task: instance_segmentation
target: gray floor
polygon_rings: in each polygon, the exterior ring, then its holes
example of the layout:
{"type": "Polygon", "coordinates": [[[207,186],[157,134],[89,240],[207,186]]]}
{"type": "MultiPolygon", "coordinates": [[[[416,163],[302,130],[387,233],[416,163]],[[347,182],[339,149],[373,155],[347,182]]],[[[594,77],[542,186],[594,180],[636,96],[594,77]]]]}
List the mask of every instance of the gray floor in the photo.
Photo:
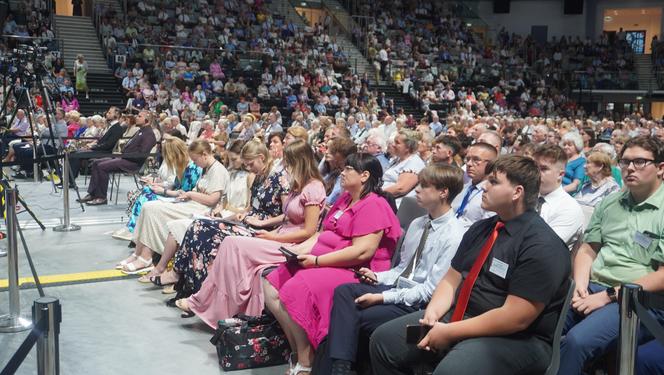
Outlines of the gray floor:
{"type": "MultiPolygon", "coordinates": [[[[126,373],[157,374],[216,374],[223,373],[218,364],[215,348],[208,342],[213,332],[196,318],[181,319],[177,310],[164,306],[165,297],[155,288],[141,284],[132,279],[46,287],[46,295],[61,299],[63,315],[60,340],[61,374],[121,374],[126,373]]],[[[125,219],[126,189],[135,187],[132,180],[123,177],[118,205],[87,207],[84,213],[75,201],[75,192],[70,190],[71,222],[83,225],[81,231],[66,233],[55,233],[51,228],[62,220],[62,193],[54,194],[50,183],[17,182],[20,194],[37,216],[48,228],[44,231],[39,230],[26,212],[18,215],[38,273],[43,276],[112,269],[115,263],[130,253],[126,242],[112,239],[110,233],[121,226],[125,219]]],[[[28,333],[24,332],[14,334],[0,333],[0,370],[4,367],[28,333]]],[[[22,309],[27,313],[38,294],[34,288],[20,291],[22,309]]],[[[16,374],[36,374],[35,350],[33,350],[16,374]]],[[[233,372],[238,375],[253,374],[284,374],[285,366],[233,372]]],[[[19,272],[21,277],[31,276],[20,246],[19,246],[19,272]]],[[[0,315],[8,313],[8,292],[0,292],[0,315]]],[[[7,257],[0,259],[0,279],[6,279],[7,257]]],[[[6,241],[0,241],[0,247],[6,247],[6,241]]],[[[81,188],[81,195],[85,195],[85,188],[81,188]]],[[[81,177],[78,184],[84,184],[81,177]]]]}

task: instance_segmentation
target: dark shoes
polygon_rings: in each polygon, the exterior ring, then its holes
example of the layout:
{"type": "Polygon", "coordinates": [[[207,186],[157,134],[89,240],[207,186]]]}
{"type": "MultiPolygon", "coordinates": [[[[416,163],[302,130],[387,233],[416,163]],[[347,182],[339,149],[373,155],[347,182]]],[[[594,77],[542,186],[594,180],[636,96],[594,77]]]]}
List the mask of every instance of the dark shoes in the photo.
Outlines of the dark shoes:
{"type": "Polygon", "coordinates": [[[95,198],[88,194],[84,197],[76,200],[80,203],[85,203],[93,200],[95,198]]]}
{"type": "Polygon", "coordinates": [[[106,205],[107,203],[107,199],[103,198],[95,198],[95,199],[88,201],[87,200],[87,205],[92,206],[102,205],[106,205]]]}

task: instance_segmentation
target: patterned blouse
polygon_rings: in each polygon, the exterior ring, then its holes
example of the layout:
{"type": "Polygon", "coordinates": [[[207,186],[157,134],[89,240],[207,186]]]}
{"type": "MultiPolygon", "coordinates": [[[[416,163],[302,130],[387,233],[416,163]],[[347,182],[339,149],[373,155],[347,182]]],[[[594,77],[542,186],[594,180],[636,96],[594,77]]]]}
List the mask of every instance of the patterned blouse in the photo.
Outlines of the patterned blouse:
{"type": "Polygon", "coordinates": [[[251,208],[246,216],[254,216],[262,220],[282,214],[282,196],[290,193],[290,184],[286,173],[282,166],[277,165],[271,169],[270,173],[266,176],[256,176],[251,188],[251,208]]]}

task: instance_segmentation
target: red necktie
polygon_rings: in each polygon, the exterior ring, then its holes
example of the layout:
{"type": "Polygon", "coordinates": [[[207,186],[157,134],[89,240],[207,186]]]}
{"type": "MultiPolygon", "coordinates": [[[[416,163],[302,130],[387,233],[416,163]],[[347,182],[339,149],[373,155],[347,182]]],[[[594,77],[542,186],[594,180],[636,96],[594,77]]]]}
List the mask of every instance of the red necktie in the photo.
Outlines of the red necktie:
{"type": "Polygon", "coordinates": [[[470,271],[463,283],[451,320],[451,322],[454,322],[462,320],[468,304],[471,292],[479,274],[499,234],[499,230],[504,227],[504,222],[498,221],[495,226],[489,237],[483,246],[470,271]]]}

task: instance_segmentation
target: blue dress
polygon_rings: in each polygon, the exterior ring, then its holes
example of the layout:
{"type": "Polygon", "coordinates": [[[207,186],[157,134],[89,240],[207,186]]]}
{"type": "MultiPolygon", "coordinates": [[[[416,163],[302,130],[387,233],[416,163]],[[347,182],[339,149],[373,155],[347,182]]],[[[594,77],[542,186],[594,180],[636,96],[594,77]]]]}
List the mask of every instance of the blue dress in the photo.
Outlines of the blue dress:
{"type": "MultiPolygon", "coordinates": [[[[153,192],[149,187],[144,187],[132,206],[127,227],[130,232],[133,233],[135,228],[136,222],[140,214],[143,204],[147,202],[157,200],[159,196],[153,192]]],[[[183,181],[181,182],[176,178],[174,185],[172,189],[175,190],[191,191],[195,188],[198,181],[202,174],[202,169],[194,164],[193,162],[190,162],[184,172],[183,181]]]]}
{"type": "Polygon", "coordinates": [[[580,157],[567,163],[565,169],[565,175],[563,176],[562,185],[565,186],[570,184],[577,179],[581,182],[585,176],[585,169],[586,158],[580,157]]]}

